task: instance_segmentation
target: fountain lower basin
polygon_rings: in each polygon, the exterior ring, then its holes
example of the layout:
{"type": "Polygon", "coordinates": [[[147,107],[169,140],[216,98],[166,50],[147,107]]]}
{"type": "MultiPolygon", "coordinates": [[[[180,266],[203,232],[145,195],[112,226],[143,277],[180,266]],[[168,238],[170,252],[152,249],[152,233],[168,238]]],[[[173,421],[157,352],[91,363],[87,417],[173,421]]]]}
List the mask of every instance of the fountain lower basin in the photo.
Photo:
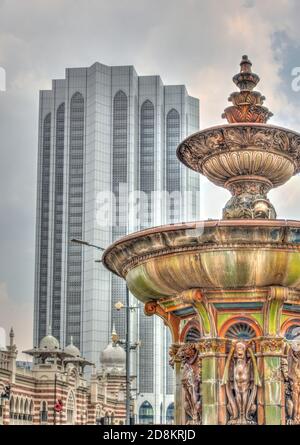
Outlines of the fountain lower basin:
{"type": "Polygon", "coordinates": [[[174,296],[188,289],[199,288],[204,290],[264,287],[271,286],[282,286],[297,290],[300,289],[300,222],[281,220],[212,220],[183,224],[177,224],[157,227],[134,233],[117,241],[104,252],[103,261],[106,267],[116,274],[126,279],[130,292],[143,302],[174,296]]]}

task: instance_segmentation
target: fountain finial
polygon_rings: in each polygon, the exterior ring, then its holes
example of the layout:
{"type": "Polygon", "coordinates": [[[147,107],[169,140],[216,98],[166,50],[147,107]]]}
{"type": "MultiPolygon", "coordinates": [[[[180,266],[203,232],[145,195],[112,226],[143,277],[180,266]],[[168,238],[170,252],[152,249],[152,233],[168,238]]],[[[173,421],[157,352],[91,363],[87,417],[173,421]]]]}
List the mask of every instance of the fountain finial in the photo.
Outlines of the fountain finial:
{"type": "Polygon", "coordinates": [[[241,91],[237,92],[233,92],[228,99],[233,105],[225,109],[222,117],[227,119],[228,123],[242,123],[246,122],[253,123],[266,123],[269,118],[273,115],[263,104],[265,97],[261,95],[261,93],[253,90],[260,80],[259,76],[252,72],[252,64],[247,55],[243,55],[240,64],[240,72],[233,77],[233,81],[241,91]]]}

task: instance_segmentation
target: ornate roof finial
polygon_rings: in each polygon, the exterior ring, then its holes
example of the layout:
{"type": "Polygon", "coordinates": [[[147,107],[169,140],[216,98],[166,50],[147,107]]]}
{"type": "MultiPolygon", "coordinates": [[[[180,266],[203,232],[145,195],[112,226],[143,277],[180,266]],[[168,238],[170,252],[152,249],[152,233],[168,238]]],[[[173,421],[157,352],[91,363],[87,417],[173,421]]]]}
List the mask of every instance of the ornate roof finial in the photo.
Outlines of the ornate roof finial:
{"type": "Polygon", "coordinates": [[[115,328],[115,324],[113,324],[112,335],[111,333],[111,338],[113,345],[116,345],[119,339],[118,335],[115,328]]]}
{"type": "Polygon", "coordinates": [[[227,119],[228,123],[242,123],[246,122],[253,123],[266,123],[269,118],[273,115],[263,104],[265,97],[258,92],[253,90],[256,86],[260,79],[258,75],[252,72],[251,68],[252,64],[247,55],[243,55],[240,64],[240,72],[233,77],[233,82],[237,85],[241,92],[233,92],[230,96],[228,100],[233,103],[233,105],[225,109],[222,117],[227,119]]]}

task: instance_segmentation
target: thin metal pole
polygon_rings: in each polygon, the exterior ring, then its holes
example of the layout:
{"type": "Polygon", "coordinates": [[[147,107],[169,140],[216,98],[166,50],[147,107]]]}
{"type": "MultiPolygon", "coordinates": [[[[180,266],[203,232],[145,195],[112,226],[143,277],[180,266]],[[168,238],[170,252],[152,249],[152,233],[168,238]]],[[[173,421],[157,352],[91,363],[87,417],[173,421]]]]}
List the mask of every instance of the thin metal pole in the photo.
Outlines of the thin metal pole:
{"type": "Polygon", "coordinates": [[[126,286],[126,424],[129,425],[130,423],[130,412],[131,398],[130,383],[131,385],[130,378],[130,312],[129,291],[127,285],[126,286]]]}
{"type": "Polygon", "coordinates": [[[54,425],[56,425],[56,412],[55,407],[56,403],[57,391],[57,375],[55,371],[55,381],[54,396],[54,408],[53,406],[54,412],[54,425]]]}

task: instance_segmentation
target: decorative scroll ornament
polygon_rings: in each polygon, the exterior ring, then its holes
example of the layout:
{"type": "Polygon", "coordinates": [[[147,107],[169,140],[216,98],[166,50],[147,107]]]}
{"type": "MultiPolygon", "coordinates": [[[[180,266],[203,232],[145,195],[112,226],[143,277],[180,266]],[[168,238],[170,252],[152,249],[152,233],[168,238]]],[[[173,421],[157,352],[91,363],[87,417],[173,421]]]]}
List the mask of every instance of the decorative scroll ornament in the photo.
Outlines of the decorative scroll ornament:
{"type": "Polygon", "coordinates": [[[245,342],[240,342],[233,343],[226,362],[222,384],[226,386],[227,404],[227,409],[230,417],[227,423],[239,425],[252,424],[256,423],[255,418],[257,407],[256,403],[257,389],[261,384],[259,376],[255,357],[252,348],[245,342]]]}
{"type": "Polygon", "coordinates": [[[296,425],[300,424],[300,340],[295,340],[291,342],[291,346],[288,351],[287,359],[282,358],[281,364],[281,368],[284,380],[285,394],[286,424],[296,425]]]}

